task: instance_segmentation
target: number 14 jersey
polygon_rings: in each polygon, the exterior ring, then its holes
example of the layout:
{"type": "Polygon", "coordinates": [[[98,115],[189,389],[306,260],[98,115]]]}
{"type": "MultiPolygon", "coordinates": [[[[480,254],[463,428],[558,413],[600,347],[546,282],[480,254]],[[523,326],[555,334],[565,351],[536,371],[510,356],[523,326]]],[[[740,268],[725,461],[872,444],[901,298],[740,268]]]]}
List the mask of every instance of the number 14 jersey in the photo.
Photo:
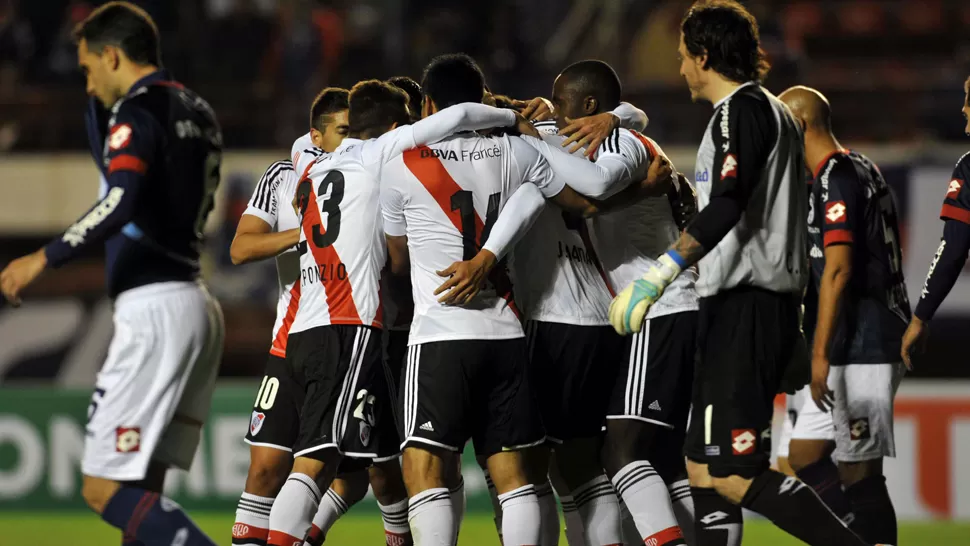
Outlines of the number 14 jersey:
{"type": "Polygon", "coordinates": [[[524,183],[533,183],[549,198],[562,190],[545,160],[534,148],[518,137],[500,136],[487,137],[472,133],[462,133],[426,147],[413,149],[390,161],[383,170],[381,196],[385,232],[392,236],[407,236],[414,301],[414,314],[408,345],[448,340],[481,339],[510,339],[524,336],[505,263],[497,265],[484,289],[468,305],[448,306],[438,303],[434,291],[445,279],[436,273],[457,261],[468,260],[476,255],[509,197],[524,183]]]}

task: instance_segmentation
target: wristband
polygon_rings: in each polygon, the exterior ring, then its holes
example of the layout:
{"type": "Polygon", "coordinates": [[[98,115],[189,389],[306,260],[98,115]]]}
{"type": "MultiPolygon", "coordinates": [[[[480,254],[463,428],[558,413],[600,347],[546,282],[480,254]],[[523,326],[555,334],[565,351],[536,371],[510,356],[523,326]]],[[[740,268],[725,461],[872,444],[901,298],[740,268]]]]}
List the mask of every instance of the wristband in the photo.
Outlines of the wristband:
{"type": "Polygon", "coordinates": [[[687,264],[686,260],[676,251],[671,249],[664,254],[669,257],[678,267],[681,271],[686,268],[687,264]]]}

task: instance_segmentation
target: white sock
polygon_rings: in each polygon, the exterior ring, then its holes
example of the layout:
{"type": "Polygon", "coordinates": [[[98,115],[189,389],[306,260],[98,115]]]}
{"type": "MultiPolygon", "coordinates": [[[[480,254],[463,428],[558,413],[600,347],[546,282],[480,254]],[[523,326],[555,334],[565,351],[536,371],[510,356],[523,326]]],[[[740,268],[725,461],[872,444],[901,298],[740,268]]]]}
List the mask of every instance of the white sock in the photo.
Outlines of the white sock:
{"type": "Polygon", "coordinates": [[[557,546],[559,541],[560,533],[560,524],[558,510],[553,492],[552,486],[547,480],[546,482],[535,486],[538,501],[540,510],[540,540],[539,545],[544,546],[557,546]]]}
{"type": "Polygon", "coordinates": [[[587,546],[582,518],[576,507],[572,496],[561,496],[560,500],[562,507],[565,524],[565,530],[568,546],[587,546]]]}
{"type": "Polygon", "coordinates": [[[605,474],[596,477],[573,490],[573,497],[577,510],[581,517],[587,543],[593,545],[604,545],[621,544],[623,541],[620,518],[619,501],[611,483],[605,474]]]}
{"type": "Polygon", "coordinates": [[[237,546],[264,546],[269,530],[269,516],[275,497],[263,497],[244,492],[241,496],[237,508],[235,521],[232,531],[232,545],[237,546]]]}
{"type": "Polygon", "coordinates": [[[503,518],[502,526],[503,546],[509,546],[536,545],[540,543],[540,527],[541,517],[539,504],[534,485],[528,484],[498,496],[502,508],[503,518]]]}
{"type": "Polygon", "coordinates": [[[503,520],[502,509],[497,491],[488,471],[484,469],[483,470],[490,499],[492,503],[494,516],[493,521],[498,534],[500,543],[503,543],[503,530],[502,532],[503,520]]]}
{"type": "Polygon", "coordinates": [[[386,544],[403,544],[411,540],[411,535],[410,526],[408,521],[409,511],[409,499],[407,499],[386,506],[378,503],[381,511],[384,524],[386,544]]]}
{"type": "Polygon", "coordinates": [[[409,522],[415,546],[452,546],[456,543],[457,537],[455,533],[454,513],[451,505],[450,494],[448,488],[433,488],[417,494],[409,499],[409,522]]]}
{"type": "Polygon", "coordinates": [[[337,520],[349,510],[349,506],[343,498],[332,489],[328,489],[323,496],[316,512],[313,518],[312,524],[305,543],[306,546],[318,546],[323,543],[329,530],[337,520]]]}
{"type": "Polygon", "coordinates": [[[621,515],[621,526],[625,545],[626,544],[638,544],[641,540],[640,533],[630,512],[625,503],[620,498],[619,503],[621,515]]]}
{"type": "Polygon", "coordinates": [[[642,541],[646,542],[655,538],[657,546],[684,544],[682,532],[673,513],[666,485],[648,461],[635,461],[622,468],[612,479],[613,485],[632,515],[642,541]]]}
{"type": "Polygon", "coordinates": [[[321,499],[321,493],[315,481],[306,474],[295,473],[290,475],[282,487],[271,509],[269,521],[269,532],[267,542],[274,542],[278,544],[287,544],[302,543],[307,532],[321,499]]]}
{"type": "Polygon", "coordinates": [[[450,498],[452,506],[454,519],[456,528],[455,532],[457,537],[464,517],[466,508],[466,499],[465,494],[464,481],[461,476],[457,485],[449,490],[450,498]]]}
{"type": "Polygon", "coordinates": [[[694,505],[690,490],[689,482],[687,478],[668,484],[668,490],[671,501],[674,514],[679,525],[682,531],[686,542],[691,545],[695,543],[694,538],[694,505]]]}

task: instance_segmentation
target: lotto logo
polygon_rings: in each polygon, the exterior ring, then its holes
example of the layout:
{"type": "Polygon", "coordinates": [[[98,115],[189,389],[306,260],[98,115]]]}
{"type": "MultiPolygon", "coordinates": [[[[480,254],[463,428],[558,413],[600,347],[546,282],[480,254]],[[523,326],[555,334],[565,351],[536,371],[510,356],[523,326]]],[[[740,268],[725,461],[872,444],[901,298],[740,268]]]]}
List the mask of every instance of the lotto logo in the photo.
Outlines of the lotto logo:
{"type": "Polygon", "coordinates": [[[116,430],[116,452],[123,453],[139,452],[140,448],[140,427],[134,427],[129,428],[125,427],[118,427],[116,430]]]}
{"type": "Polygon", "coordinates": [[[249,533],[250,530],[247,524],[237,523],[232,526],[232,536],[235,538],[239,538],[246,537],[249,533]]]}
{"type": "Polygon", "coordinates": [[[704,516],[700,521],[705,525],[709,525],[716,522],[725,519],[729,515],[721,511],[717,511],[704,516]]]}
{"type": "Polygon", "coordinates": [[[721,173],[721,181],[729,177],[737,177],[737,160],[734,154],[726,155],[722,166],[721,173]]]}
{"type": "Polygon", "coordinates": [[[735,429],[731,431],[732,443],[732,451],[734,455],[746,455],[754,453],[757,437],[753,429],[735,429]]]}
{"type": "Polygon", "coordinates": [[[125,147],[129,144],[133,130],[129,124],[120,124],[112,127],[108,140],[108,145],[110,150],[118,150],[125,147]]]}
{"type": "Polygon", "coordinates": [[[947,192],[946,197],[955,199],[958,195],[962,187],[963,182],[958,179],[954,179],[950,181],[947,192]]]}
{"type": "Polygon", "coordinates": [[[868,439],[871,437],[869,423],[867,418],[850,419],[850,434],[851,440],[855,441],[859,440],[868,439]]]}
{"type": "Polygon", "coordinates": [[[843,201],[835,201],[826,205],[826,219],[827,223],[836,223],[845,221],[846,211],[846,207],[843,201]]]}

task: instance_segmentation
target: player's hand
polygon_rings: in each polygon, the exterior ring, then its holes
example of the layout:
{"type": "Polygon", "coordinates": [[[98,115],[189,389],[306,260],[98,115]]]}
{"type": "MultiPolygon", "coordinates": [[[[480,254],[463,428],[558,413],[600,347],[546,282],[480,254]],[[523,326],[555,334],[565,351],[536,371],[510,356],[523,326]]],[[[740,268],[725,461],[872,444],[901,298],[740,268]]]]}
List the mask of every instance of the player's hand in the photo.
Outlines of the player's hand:
{"type": "Polygon", "coordinates": [[[830,365],[828,358],[824,357],[814,356],[812,362],[812,379],[810,384],[810,388],[813,400],[820,410],[824,412],[830,412],[834,405],[834,394],[830,389],[827,383],[830,365]]]}
{"type": "Polygon", "coordinates": [[[516,122],[515,129],[522,135],[527,135],[536,138],[541,138],[540,134],[533,124],[520,113],[516,113],[516,122]]]}
{"type": "Polygon", "coordinates": [[[610,112],[606,112],[573,120],[566,119],[568,125],[560,131],[560,135],[568,137],[562,144],[563,148],[569,146],[568,152],[573,153],[585,147],[585,155],[589,157],[593,156],[598,148],[620,124],[620,119],[610,112]]]}
{"type": "Polygon", "coordinates": [[[15,307],[21,304],[20,293],[43,272],[47,265],[46,255],[43,248],[35,252],[12,261],[0,273],[0,289],[8,302],[15,307]]]}
{"type": "MultiPolygon", "coordinates": [[[[531,121],[544,121],[554,118],[554,107],[550,101],[541,97],[537,97],[526,103],[521,111],[522,115],[527,119],[531,121]]],[[[513,104],[518,107],[521,101],[515,101],[513,104]]]]}
{"type": "Polygon", "coordinates": [[[677,180],[677,184],[672,184],[668,192],[668,200],[671,206],[675,222],[679,230],[684,231],[698,211],[698,204],[695,191],[686,176],[678,172],[673,175],[677,180]]]}
{"type": "Polygon", "coordinates": [[[682,269],[665,253],[658,258],[658,264],[650,267],[646,274],[629,285],[612,300],[609,311],[610,323],[619,334],[624,335],[640,331],[642,327],[645,317],[651,306],[659,300],[665,289],[680,273],[682,269]]]}
{"type": "Polygon", "coordinates": [[[479,292],[488,275],[497,262],[496,257],[490,251],[482,249],[472,260],[456,262],[444,270],[435,272],[442,277],[449,278],[434,291],[435,296],[441,295],[437,302],[447,305],[464,305],[469,303],[479,292]]]}
{"type": "Polygon", "coordinates": [[[925,351],[929,334],[929,325],[915,316],[913,316],[902,338],[901,351],[901,356],[907,370],[913,371],[912,357],[919,355],[925,351]]]}

